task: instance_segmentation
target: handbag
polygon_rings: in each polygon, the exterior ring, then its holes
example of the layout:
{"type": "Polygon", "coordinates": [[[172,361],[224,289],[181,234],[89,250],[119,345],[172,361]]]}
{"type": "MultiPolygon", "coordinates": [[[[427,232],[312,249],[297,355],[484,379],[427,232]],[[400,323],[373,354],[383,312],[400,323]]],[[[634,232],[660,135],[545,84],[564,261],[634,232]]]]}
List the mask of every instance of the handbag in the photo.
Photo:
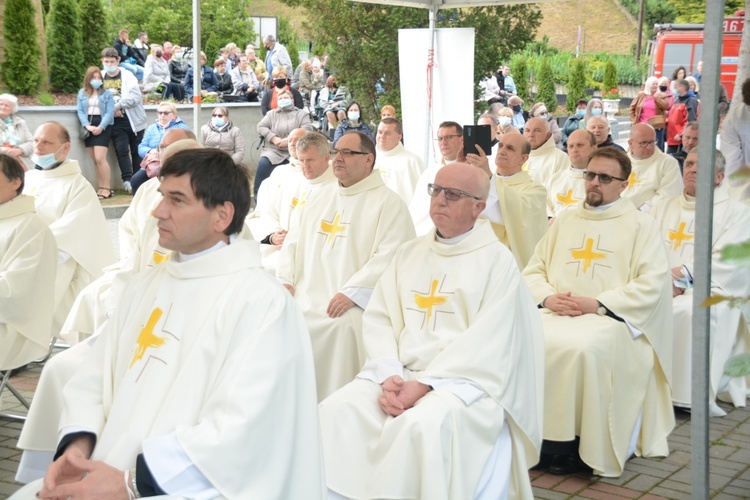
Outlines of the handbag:
{"type": "MultiPolygon", "coordinates": [[[[80,130],[79,131],[79,136],[80,140],[84,140],[88,139],[91,135],[91,133],[85,126],[81,126],[80,130]]],[[[91,119],[93,115],[89,116],[89,124],[91,120],[91,119]]]]}
{"type": "Polygon", "coordinates": [[[665,115],[659,114],[652,117],[648,119],[648,124],[652,126],[654,129],[659,130],[665,127],[667,120],[665,115]]]}

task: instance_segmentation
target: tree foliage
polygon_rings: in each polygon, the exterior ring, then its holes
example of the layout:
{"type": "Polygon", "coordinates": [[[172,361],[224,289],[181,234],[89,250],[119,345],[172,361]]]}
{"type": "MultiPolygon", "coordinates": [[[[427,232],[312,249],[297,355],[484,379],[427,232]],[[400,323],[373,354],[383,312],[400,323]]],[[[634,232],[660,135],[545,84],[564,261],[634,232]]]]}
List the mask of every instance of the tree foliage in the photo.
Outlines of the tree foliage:
{"type": "Polygon", "coordinates": [[[287,48],[291,60],[293,72],[296,69],[300,62],[298,46],[298,38],[289,18],[286,16],[278,16],[278,41],[287,48]]]}
{"type": "Polygon", "coordinates": [[[2,64],[2,78],[10,92],[16,94],[31,94],[35,92],[41,83],[41,72],[38,64],[41,56],[35,19],[35,12],[31,0],[7,0],[5,4],[4,16],[5,50],[5,60],[2,64]]]}
{"type": "Polygon", "coordinates": [[[78,3],[77,0],[52,0],[47,18],[47,54],[50,76],[50,86],[53,91],[72,93],[76,92],[81,87],[85,70],[84,65],[78,3]]]}
{"type": "Polygon", "coordinates": [[[537,77],[537,93],[535,101],[538,102],[544,102],[550,113],[554,113],[558,107],[555,85],[551,67],[549,61],[546,57],[542,62],[537,77]]]}
{"type": "Polygon", "coordinates": [[[525,103],[530,101],[529,79],[530,80],[529,70],[526,58],[522,57],[517,58],[511,63],[510,68],[511,76],[513,76],[516,87],[517,94],[525,103]]]}
{"type": "Polygon", "coordinates": [[[107,19],[106,15],[102,6],[101,0],[79,0],[81,32],[83,41],[82,49],[83,53],[84,67],[95,66],[100,66],[101,53],[103,49],[111,45],[105,28],[107,19]]]}
{"type": "Polygon", "coordinates": [[[578,58],[572,60],[571,64],[570,75],[567,87],[567,91],[566,110],[571,114],[575,112],[576,108],[576,104],[579,99],[586,97],[586,92],[587,84],[586,79],[585,64],[583,60],[578,58]]]}
{"type": "Polygon", "coordinates": [[[604,72],[603,86],[603,90],[608,91],[613,89],[617,89],[618,85],[617,69],[615,65],[612,61],[607,61],[604,72]]]}

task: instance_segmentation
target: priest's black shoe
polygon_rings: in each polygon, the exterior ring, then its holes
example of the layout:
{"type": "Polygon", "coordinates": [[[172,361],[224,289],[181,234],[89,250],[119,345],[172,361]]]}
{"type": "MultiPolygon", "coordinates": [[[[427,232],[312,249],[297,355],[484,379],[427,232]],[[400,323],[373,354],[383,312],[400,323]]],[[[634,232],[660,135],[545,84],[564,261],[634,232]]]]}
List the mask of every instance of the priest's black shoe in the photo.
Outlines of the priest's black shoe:
{"type": "Polygon", "coordinates": [[[580,459],[577,453],[572,454],[556,455],[547,469],[549,473],[557,475],[568,475],[583,472],[591,473],[591,469],[580,459]]]}
{"type": "Polygon", "coordinates": [[[554,455],[547,453],[540,453],[540,461],[536,465],[531,468],[531,470],[547,471],[553,459],[554,455]]]}

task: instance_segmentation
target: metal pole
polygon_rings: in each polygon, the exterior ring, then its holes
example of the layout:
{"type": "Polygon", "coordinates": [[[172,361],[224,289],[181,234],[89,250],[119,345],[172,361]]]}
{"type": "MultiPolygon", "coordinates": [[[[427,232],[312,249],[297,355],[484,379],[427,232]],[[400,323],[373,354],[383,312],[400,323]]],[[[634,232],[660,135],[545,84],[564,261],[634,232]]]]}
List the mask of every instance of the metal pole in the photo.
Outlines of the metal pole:
{"type": "Polygon", "coordinates": [[[645,13],[646,0],[641,0],[638,26],[637,45],[635,59],[636,57],[636,64],[639,64],[642,48],[643,26],[644,23],[645,13]]]}
{"type": "MultiPolygon", "coordinates": [[[[429,99],[428,100],[425,116],[425,136],[423,156],[424,165],[431,165],[430,157],[431,135],[430,136],[431,128],[432,112],[429,99]]],[[[433,54],[435,43],[435,28],[437,12],[440,6],[436,5],[431,5],[429,11],[429,41],[428,66],[430,63],[430,58],[433,54]]],[[[432,66],[427,67],[430,74],[429,82],[431,86],[429,90],[430,95],[434,89],[434,85],[431,77],[433,70],[432,66]]]]}
{"type": "Polygon", "coordinates": [[[201,31],[200,10],[200,0],[193,0],[193,67],[194,76],[193,81],[193,131],[198,132],[200,129],[200,111],[202,99],[201,94],[201,82],[202,84],[200,57],[201,45],[200,37],[201,31]]]}
{"type": "Polygon", "coordinates": [[[710,309],[700,305],[710,296],[714,183],[715,139],[718,126],[718,110],[716,105],[718,98],[724,0],[707,0],[704,33],[703,56],[704,61],[701,98],[703,104],[699,121],[700,139],[698,149],[698,176],[697,180],[694,261],[694,284],[692,330],[692,411],[691,415],[692,499],[710,499],[709,480],[709,422],[709,370],[710,309]]]}

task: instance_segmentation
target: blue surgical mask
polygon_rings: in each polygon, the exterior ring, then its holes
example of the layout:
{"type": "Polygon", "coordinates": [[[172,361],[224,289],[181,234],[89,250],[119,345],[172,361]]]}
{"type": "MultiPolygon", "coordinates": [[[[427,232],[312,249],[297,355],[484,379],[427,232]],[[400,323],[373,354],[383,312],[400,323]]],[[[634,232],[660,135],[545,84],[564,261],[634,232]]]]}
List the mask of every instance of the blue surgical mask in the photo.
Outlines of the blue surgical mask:
{"type": "Polygon", "coordinates": [[[58,162],[56,155],[62,147],[62,145],[53,153],[48,154],[44,155],[37,155],[35,152],[30,158],[33,163],[38,166],[45,170],[49,169],[58,162]]]}
{"type": "Polygon", "coordinates": [[[594,116],[598,116],[602,114],[602,109],[600,108],[594,108],[591,110],[591,114],[594,116]]]}
{"type": "Polygon", "coordinates": [[[212,119],[212,123],[216,128],[220,128],[224,126],[225,122],[223,118],[221,117],[213,117],[212,119]]]}
{"type": "Polygon", "coordinates": [[[538,117],[544,120],[547,120],[549,117],[549,115],[547,114],[543,114],[538,117]]]}
{"type": "Polygon", "coordinates": [[[183,53],[179,53],[175,55],[175,59],[178,61],[181,61],[183,58],[183,53]]]}
{"type": "Polygon", "coordinates": [[[118,67],[116,66],[108,66],[104,65],[103,68],[105,72],[110,73],[114,73],[117,71],[118,67]]]}
{"type": "Polygon", "coordinates": [[[581,109],[577,110],[576,111],[576,116],[579,118],[583,118],[585,115],[586,111],[581,109]]]}
{"type": "Polygon", "coordinates": [[[512,119],[510,117],[504,116],[499,118],[499,122],[502,127],[505,127],[511,124],[512,123],[512,119]]]}
{"type": "Polygon", "coordinates": [[[360,117],[360,113],[355,111],[349,111],[347,115],[350,121],[358,122],[356,121],[358,121],[360,117]]]}
{"type": "Polygon", "coordinates": [[[98,89],[102,86],[103,82],[100,80],[92,80],[91,79],[90,84],[94,89],[98,89]]]}
{"type": "Polygon", "coordinates": [[[278,100],[278,104],[280,108],[287,108],[291,106],[292,104],[292,99],[287,98],[283,98],[278,100]]]}

